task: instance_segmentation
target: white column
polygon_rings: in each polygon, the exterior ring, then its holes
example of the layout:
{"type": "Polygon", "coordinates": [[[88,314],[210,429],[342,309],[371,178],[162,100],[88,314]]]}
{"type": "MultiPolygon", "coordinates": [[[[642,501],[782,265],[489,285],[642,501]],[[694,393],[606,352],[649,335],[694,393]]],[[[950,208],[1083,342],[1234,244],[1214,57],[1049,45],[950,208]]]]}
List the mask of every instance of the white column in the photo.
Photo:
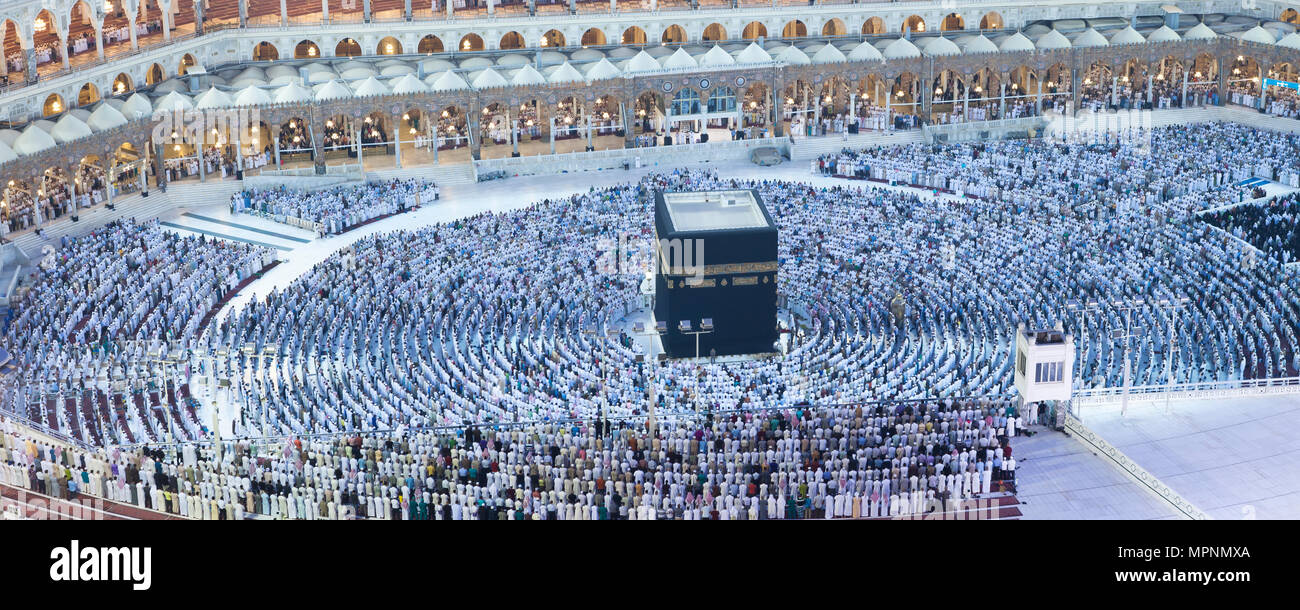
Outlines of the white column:
{"type": "MultiPolygon", "coordinates": [[[[170,11],[165,10],[160,12],[160,18],[164,41],[169,41],[171,38],[171,25],[173,17],[170,15],[170,11]]],[[[199,2],[203,0],[195,0],[199,2]]]]}
{"type": "Polygon", "coordinates": [[[286,0],[280,0],[280,5],[281,25],[283,26],[287,25],[288,19],[286,0]]]}
{"type": "Polygon", "coordinates": [[[100,59],[105,59],[104,46],[103,28],[102,23],[96,25],[95,34],[96,34],[97,56],[100,59]]]}
{"type": "Polygon", "coordinates": [[[395,141],[395,165],[397,169],[402,169],[401,150],[401,141],[400,136],[401,130],[400,126],[402,122],[399,120],[394,120],[395,126],[393,130],[395,141]]]}
{"type": "Polygon", "coordinates": [[[128,26],[131,50],[135,51],[139,49],[136,32],[136,23],[134,15],[128,14],[128,26]]]}
{"type": "Polygon", "coordinates": [[[555,136],[556,120],[554,116],[550,116],[550,152],[552,155],[556,153],[555,136]]]}
{"type": "Polygon", "coordinates": [[[487,0],[488,16],[494,15],[495,11],[495,0],[487,0]]]}

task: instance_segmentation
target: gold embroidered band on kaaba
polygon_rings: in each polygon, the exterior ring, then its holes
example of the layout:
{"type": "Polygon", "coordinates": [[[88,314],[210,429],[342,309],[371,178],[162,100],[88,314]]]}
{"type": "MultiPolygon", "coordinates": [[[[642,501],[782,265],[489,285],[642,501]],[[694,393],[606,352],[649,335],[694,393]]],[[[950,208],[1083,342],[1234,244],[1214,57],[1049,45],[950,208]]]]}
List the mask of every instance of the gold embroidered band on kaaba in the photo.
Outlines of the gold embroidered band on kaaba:
{"type": "MultiPolygon", "coordinates": [[[[677,268],[683,272],[672,272],[664,274],[669,277],[695,277],[701,275],[705,277],[713,277],[727,275],[761,273],[769,273],[778,271],[779,265],[775,260],[767,262],[737,263],[730,264],[710,265],[704,266],[702,274],[693,272],[698,268],[681,266],[677,268]],[[692,272],[684,272],[689,268],[692,272]]],[[[664,264],[661,258],[661,265],[664,264]]]]}

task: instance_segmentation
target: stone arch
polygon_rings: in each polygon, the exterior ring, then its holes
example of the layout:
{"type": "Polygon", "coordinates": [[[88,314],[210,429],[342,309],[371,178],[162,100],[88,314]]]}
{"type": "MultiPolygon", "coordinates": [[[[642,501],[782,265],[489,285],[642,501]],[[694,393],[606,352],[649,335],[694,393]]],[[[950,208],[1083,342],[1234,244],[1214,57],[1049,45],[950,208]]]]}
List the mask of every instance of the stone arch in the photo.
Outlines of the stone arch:
{"type": "Polygon", "coordinates": [[[101,98],[99,89],[94,83],[88,82],[83,84],[78,93],[77,102],[77,106],[81,107],[98,102],[101,98]]]}
{"type": "Polygon", "coordinates": [[[440,53],[444,51],[444,47],[443,43],[439,37],[432,35],[425,35],[419,42],[417,46],[417,52],[423,54],[440,53]]]}
{"type": "Polygon", "coordinates": [[[727,40],[727,32],[725,27],[720,24],[715,22],[705,27],[701,35],[701,40],[708,42],[715,42],[727,40]]]}
{"type": "Polygon", "coordinates": [[[880,35],[886,33],[886,27],[883,18],[878,16],[874,16],[866,20],[865,20],[861,29],[861,33],[865,35],[880,35]]]}
{"type": "MultiPolygon", "coordinates": [[[[62,47],[58,30],[58,23],[50,9],[44,8],[37,12],[32,21],[31,30],[35,48],[39,48],[49,46],[57,48],[62,47]]],[[[58,61],[52,57],[52,61],[58,61]]]]}
{"type": "Polygon", "coordinates": [[[458,46],[458,51],[480,51],[485,49],[483,39],[477,34],[473,33],[469,33],[462,37],[458,46]]]}
{"type": "Polygon", "coordinates": [[[941,31],[965,30],[965,21],[963,17],[956,13],[950,13],[943,18],[939,26],[941,31]]]}
{"type": "Polygon", "coordinates": [[[831,18],[822,26],[822,36],[843,36],[847,34],[847,29],[843,21],[837,18],[831,18]]]}
{"type": "Polygon", "coordinates": [[[752,41],[767,37],[767,29],[765,25],[758,21],[752,21],[745,26],[742,31],[742,37],[743,39],[752,41]]]}
{"type": "Polygon", "coordinates": [[[182,57],[178,64],[177,74],[182,76],[186,74],[189,68],[197,64],[197,61],[192,54],[186,53],[182,57]]]}
{"type": "Polygon", "coordinates": [[[979,26],[981,30],[993,30],[1005,28],[1005,23],[1003,17],[997,11],[990,11],[981,18],[979,26]]]}
{"type": "Polygon", "coordinates": [[[376,48],[376,55],[399,55],[403,53],[403,48],[401,42],[392,36],[387,36],[380,40],[376,48]]]}
{"type": "MultiPolygon", "coordinates": [[[[83,33],[89,34],[94,39],[94,29],[100,21],[99,16],[91,9],[91,5],[85,0],[75,0],[68,9],[68,30],[65,34],[66,38],[65,42],[70,44],[75,36],[79,36],[83,33]]],[[[87,45],[86,52],[93,51],[91,45],[87,45]]]]}
{"type": "Polygon", "coordinates": [[[134,90],[133,82],[129,74],[124,72],[118,74],[113,81],[112,89],[113,95],[120,95],[134,90]]]}
{"type": "Polygon", "coordinates": [[[1197,82],[1217,82],[1219,71],[1219,59],[1210,53],[1201,52],[1192,61],[1190,68],[1190,73],[1189,77],[1197,82]]]}
{"type": "Polygon", "coordinates": [[[267,41],[261,41],[254,46],[252,57],[253,61],[274,61],[279,59],[279,53],[275,45],[267,41]]]}
{"type": "Polygon", "coordinates": [[[165,73],[160,64],[154,63],[148,69],[146,73],[146,85],[154,85],[162,81],[166,78],[165,73]]]}
{"type": "Polygon", "coordinates": [[[647,43],[647,36],[645,31],[641,28],[637,26],[631,26],[624,31],[621,36],[621,43],[627,45],[643,45],[647,43]]]}
{"type": "Polygon", "coordinates": [[[1300,12],[1293,8],[1288,8],[1280,14],[1279,20],[1288,23],[1300,25],[1300,12]]]}
{"type": "Polygon", "coordinates": [[[359,42],[354,39],[349,37],[345,37],[336,44],[334,55],[338,57],[356,57],[361,55],[362,51],[359,42]]]}
{"type": "Polygon", "coordinates": [[[925,20],[921,17],[917,15],[911,15],[904,20],[903,22],[901,31],[908,32],[923,33],[927,31],[925,20]]]}
{"type": "Polygon", "coordinates": [[[555,29],[551,29],[543,34],[539,42],[540,46],[548,48],[562,48],[567,46],[566,38],[563,33],[555,29]]]}
{"type": "Polygon", "coordinates": [[[581,40],[581,46],[585,47],[590,46],[602,46],[607,44],[605,34],[600,28],[588,28],[582,35],[581,40]]]}
{"type": "Polygon", "coordinates": [[[782,33],[782,38],[800,38],[808,36],[806,24],[800,20],[793,20],[788,22],[783,26],[782,33]]]}
{"type": "Polygon", "coordinates": [[[1262,72],[1260,63],[1253,57],[1245,55],[1239,55],[1234,58],[1228,76],[1229,89],[1238,89],[1254,95],[1259,95],[1262,72]]]}
{"type": "Polygon", "coordinates": [[[61,95],[57,93],[52,93],[46,97],[42,107],[42,116],[47,117],[59,114],[67,110],[66,103],[61,95]]]}
{"type": "Polygon", "coordinates": [[[687,37],[685,29],[681,26],[676,24],[670,24],[663,32],[661,36],[661,42],[664,44],[683,44],[687,42],[687,37]]]}
{"type": "Polygon", "coordinates": [[[310,40],[302,40],[295,45],[294,56],[295,59],[313,59],[321,56],[320,50],[317,44],[310,40]]]}
{"type": "Polygon", "coordinates": [[[507,50],[522,49],[526,47],[526,42],[523,36],[519,33],[515,31],[509,31],[500,38],[498,49],[507,50]]]}

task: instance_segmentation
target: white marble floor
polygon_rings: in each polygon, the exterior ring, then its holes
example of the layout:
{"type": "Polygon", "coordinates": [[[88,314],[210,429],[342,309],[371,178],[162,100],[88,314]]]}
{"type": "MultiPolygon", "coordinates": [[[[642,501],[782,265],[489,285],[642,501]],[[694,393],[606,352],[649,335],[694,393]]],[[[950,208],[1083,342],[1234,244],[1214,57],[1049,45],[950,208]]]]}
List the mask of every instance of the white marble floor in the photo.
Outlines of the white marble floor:
{"type": "Polygon", "coordinates": [[[1098,407],[1084,412],[1084,423],[1192,503],[1216,519],[1300,519],[1300,438],[1294,432],[1300,425],[1300,394],[1276,396],[1172,401],[1167,409],[1163,402],[1130,406],[1127,414],[1120,414],[1118,407],[1098,407]]]}
{"type": "Polygon", "coordinates": [[[1172,507],[1141,487],[1106,459],[1093,454],[1091,450],[1073,439],[1042,427],[1035,427],[1037,433],[1032,437],[1018,436],[1013,442],[1017,464],[1017,499],[1021,501],[1020,508],[1026,519],[1125,519],[1130,520],[1175,519],[1181,517],[1172,507]]]}

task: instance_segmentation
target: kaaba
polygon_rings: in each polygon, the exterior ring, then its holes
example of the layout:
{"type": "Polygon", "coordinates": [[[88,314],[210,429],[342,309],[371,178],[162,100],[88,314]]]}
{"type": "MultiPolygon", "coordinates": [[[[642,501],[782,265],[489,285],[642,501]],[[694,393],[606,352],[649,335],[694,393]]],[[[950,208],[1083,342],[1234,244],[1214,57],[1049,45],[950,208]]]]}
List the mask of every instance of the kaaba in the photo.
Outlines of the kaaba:
{"type": "Polygon", "coordinates": [[[656,192],[655,220],[658,260],[656,272],[655,318],[668,326],[662,342],[670,357],[693,357],[698,356],[709,356],[714,349],[718,356],[774,352],[777,338],[777,274],[778,230],[756,189],[682,192],[656,192]],[[709,330],[713,332],[694,334],[690,333],[709,330]]]}

